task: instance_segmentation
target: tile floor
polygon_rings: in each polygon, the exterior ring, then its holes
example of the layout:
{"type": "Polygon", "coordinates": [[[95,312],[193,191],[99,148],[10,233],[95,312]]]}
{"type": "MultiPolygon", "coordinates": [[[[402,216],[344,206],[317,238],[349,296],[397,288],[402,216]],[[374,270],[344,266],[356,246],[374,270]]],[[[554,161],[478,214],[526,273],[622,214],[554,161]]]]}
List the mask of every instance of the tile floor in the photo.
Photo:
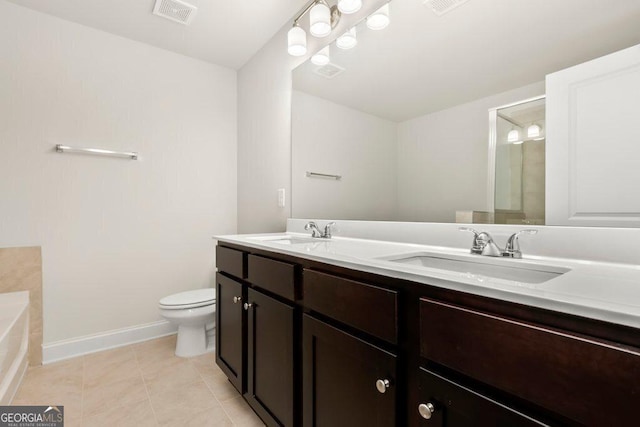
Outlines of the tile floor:
{"type": "Polygon", "coordinates": [[[179,358],[174,355],[175,335],[142,343],[29,369],[18,392],[13,401],[12,405],[64,405],[65,417],[65,427],[130,426],[138,427],[151,426],[260,426],[264,425],[238,393],[215,363],[215,357],[213,353],[189,359],[179,358]]]}

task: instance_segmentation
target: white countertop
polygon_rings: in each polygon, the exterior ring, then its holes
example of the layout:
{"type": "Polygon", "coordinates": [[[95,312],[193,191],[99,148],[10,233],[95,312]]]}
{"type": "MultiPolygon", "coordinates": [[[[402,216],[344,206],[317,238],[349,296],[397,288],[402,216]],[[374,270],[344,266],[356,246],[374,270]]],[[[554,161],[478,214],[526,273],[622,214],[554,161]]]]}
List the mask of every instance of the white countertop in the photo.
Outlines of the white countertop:
{"type": "Polygon", "coordinates": [[[506,258],[493,258],[471,255],[468,250],[449,247],[382,241],[334,236],[331,240],[319,239],[306,243],[286,244],[272,239],[287,237],[308,238],[308,234],[287,232],[275,234],[254,234],[218,236],[217,240],[257,249],[261,249],[343,267],[479,295],[633,327],[640,328],[640,265],[535,256],[526,256],[521,260],[506,258]],[[415,254],[422,252],[436,253],[474,262],[488,262],[503,266],[519,266],[535,270],[539,266],[571,270],[542,283],[527,283],[495,278],[479,275],[393,262],[382,258],[405,254],[415,254]]]}

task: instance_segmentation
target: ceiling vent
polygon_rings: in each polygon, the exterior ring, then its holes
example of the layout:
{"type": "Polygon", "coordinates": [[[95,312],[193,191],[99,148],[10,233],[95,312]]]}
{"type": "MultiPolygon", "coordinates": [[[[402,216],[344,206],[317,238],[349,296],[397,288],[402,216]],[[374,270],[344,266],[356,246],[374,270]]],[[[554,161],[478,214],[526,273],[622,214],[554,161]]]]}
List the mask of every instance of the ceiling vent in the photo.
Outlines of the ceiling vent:
{"type": "Polygon", "coordinates": [[[436,15],[441,16],[450,11],[464,4],[470,0],[425,0],[424,4],[433,10],[436,15]]]}
{"type": "Polygon", "coordinates": [[[197,7],[179,0],[156,0],[156,2],[152,13],[165,18],[188,26],[192,21],[197,11],[197,7]]]}
{"type": "Polygon", "coordinates": [[[345,69],[333,63],[329,63],[325,65],[313,69],[313,72],[327,79],[331,79],[345,71],[345,69]]]}

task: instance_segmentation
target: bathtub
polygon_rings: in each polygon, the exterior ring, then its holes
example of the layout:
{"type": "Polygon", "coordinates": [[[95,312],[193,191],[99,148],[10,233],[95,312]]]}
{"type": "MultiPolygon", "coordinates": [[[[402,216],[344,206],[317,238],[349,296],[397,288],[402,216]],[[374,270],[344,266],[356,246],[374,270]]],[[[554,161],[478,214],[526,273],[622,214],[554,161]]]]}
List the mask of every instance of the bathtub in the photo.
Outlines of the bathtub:
{"type": "Polygon", "coordinates": [[[28,363],[29,296],[29,291],[5,293],[0,294],[0,405],[9,405],[17,390],[27,369],[28,363]]]}

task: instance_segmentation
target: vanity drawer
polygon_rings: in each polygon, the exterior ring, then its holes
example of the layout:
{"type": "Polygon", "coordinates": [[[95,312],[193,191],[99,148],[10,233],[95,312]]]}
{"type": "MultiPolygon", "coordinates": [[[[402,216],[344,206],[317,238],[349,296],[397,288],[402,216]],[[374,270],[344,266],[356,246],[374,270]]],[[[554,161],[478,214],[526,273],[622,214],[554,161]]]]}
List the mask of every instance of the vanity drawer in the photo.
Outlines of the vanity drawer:
{"type": "Polygon", "coordinates": [[[637,408],[640,403],[640,354],[636,350],[624,348],[569,334],[426,299],[420,299],[420,352],[423,357],[526,400],[584,425],[630,425],[637,420],[637,408]]]}
{"type": "Polygon", "coordinates": [[[397,344],[397,292],[381,288],[364,283],[310,270],[305,269],[303,273],[303,302],[304,306],[314,311],[384,340],[393,344],[397,344]]]}
{"type": "Polygon", "coordinates": [[[295,301],[295,288],[294,284],[295,272],[295,267],[291,264],[255,255],[248,255],[248,280],[254,285],[261,288],[292,301],[295,301]]]}
{"type": "Polygon", "coordinates": [[[222,271],[239,278],[244,279],[246,278],[246,270],[245,265],[246,255],[244,252],[224,247],[218,245],[216,248],[216,263],[218,271],[222,271]]]}
{"type": "Polygon", "coordinates": [[[420,368],[418,375],[419,385],[419,406],[412,416],[419,419],[421,427],[436,427],[453,426],[457,427],[490,426],[529,427],[535,426],[540,427],[548,425],[499,403],[486,396],[475,392],[424,368],[420,368]],[[429,403],[431,407],[431,418],[425,418],[424,412],[428,417],[429,403]]]}

